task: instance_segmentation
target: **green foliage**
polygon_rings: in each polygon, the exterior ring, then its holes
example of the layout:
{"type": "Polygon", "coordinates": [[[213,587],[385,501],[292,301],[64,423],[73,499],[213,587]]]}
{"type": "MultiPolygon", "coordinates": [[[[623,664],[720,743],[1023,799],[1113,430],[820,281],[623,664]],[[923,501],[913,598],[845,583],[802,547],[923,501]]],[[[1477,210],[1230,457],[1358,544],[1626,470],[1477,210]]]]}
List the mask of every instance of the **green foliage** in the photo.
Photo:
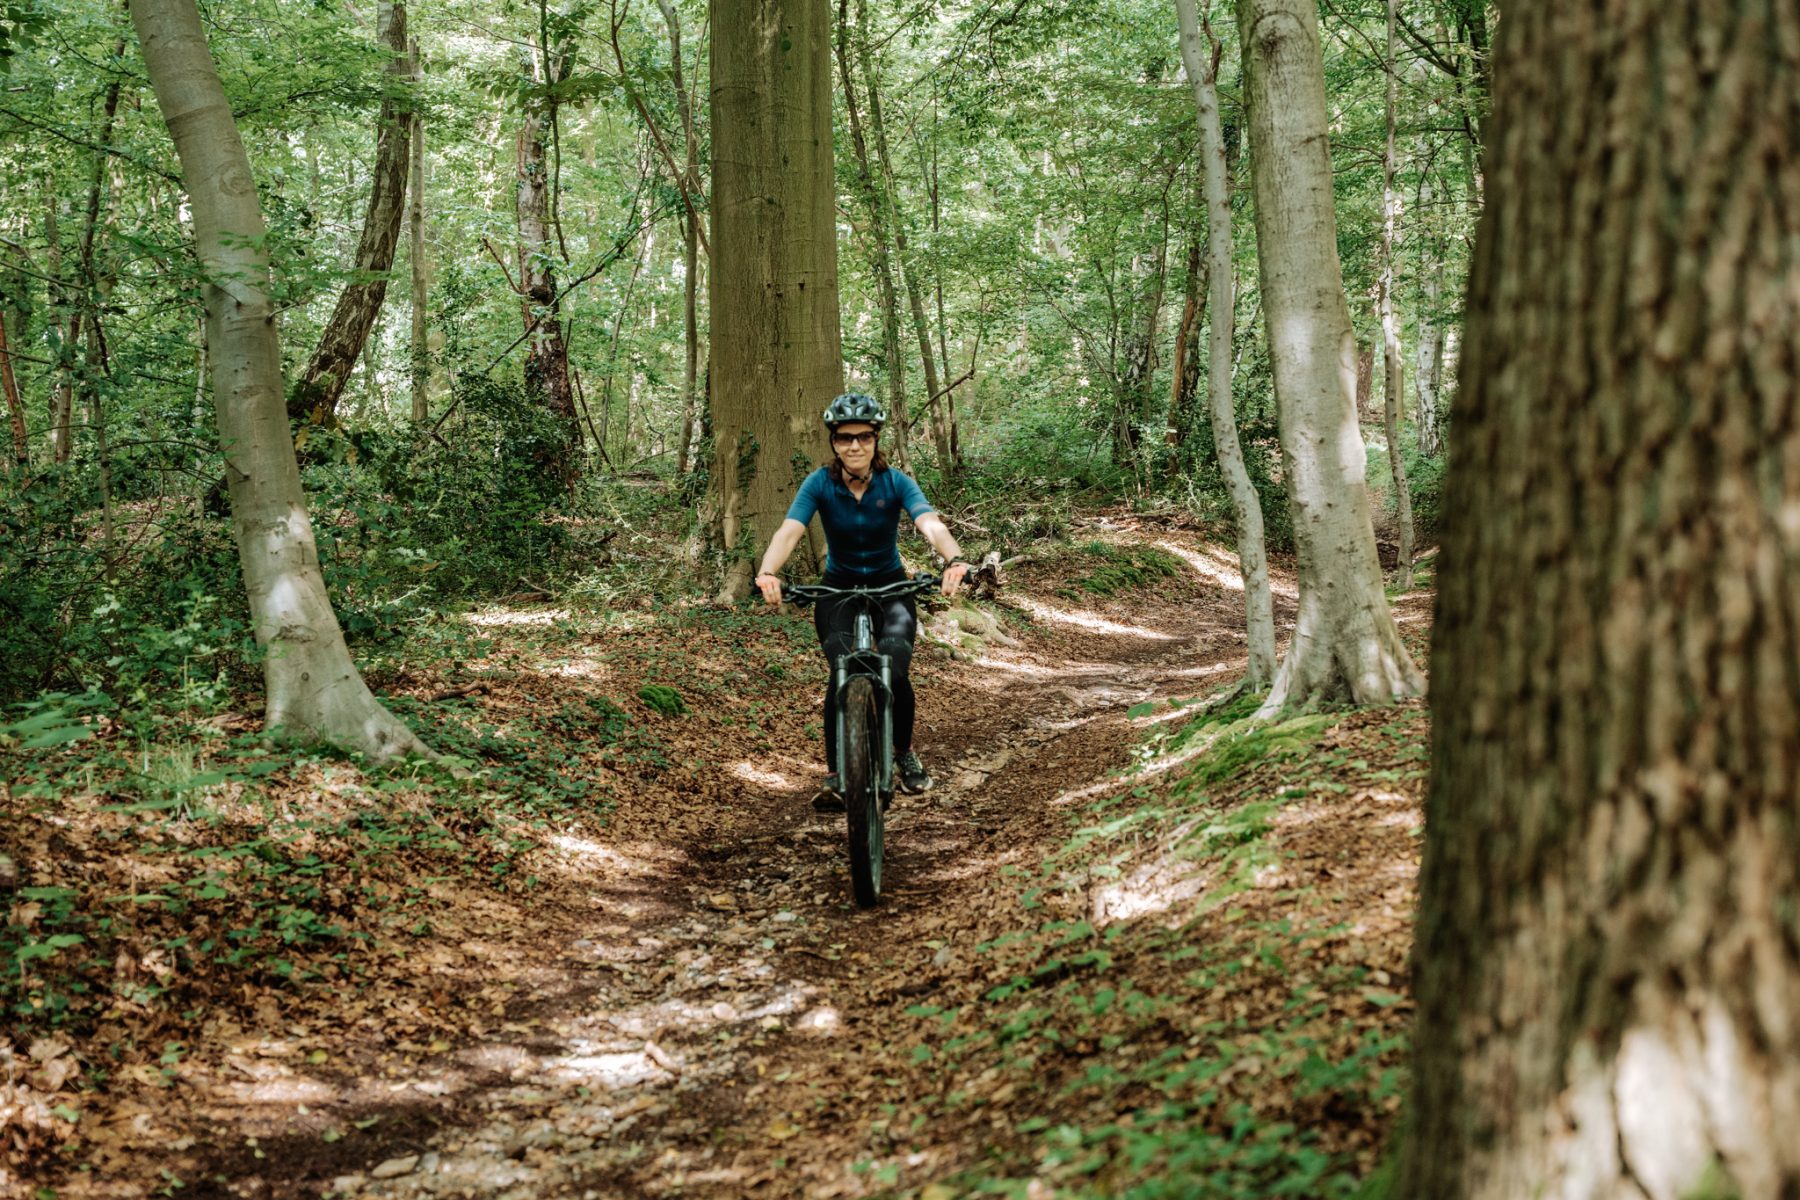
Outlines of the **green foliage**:
{"type": "Polygon", "coordinates": [[[687,704],[676,689],[665,685],[647,684],[638,691],[638,697],[660,714],[666,717],[675,717],[687,713],[687,704]]]}
{"type": "Polygon", "coordinates": [[[1184,568],[1180,560],[1171,553],[1152,546],[1119,544],[1092,540],[1078,546],[1069,572],[1070,584],[1058,593],[1072,598],[1083,592],[1093,595],[1107,596],[1148,586],[1162,579],[1180,576],[1184,568]]]}

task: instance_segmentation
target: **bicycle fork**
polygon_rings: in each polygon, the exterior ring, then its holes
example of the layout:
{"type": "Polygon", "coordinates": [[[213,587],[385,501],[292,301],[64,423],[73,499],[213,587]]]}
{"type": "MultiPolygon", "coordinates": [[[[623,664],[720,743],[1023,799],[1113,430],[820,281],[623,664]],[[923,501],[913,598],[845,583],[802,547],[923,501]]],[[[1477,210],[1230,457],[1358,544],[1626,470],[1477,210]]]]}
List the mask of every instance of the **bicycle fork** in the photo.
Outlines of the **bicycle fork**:
{"type": "Polygon", "coordinates": [[[879,684],[881,745],[877,761],[877,792],[884,797],[892,794],[894,765],[892,715],[891,663],[889,657],[876,652],[872,617],[866,612],[859,612],[855,617],[852,652],[839,657],[835,665],[835,685],[838,704],[836,739],[840,761],[835,764],[841,778],[845,777],[842,759],[846,749],[843,703],[854,663],[876,665],[875,675],[879,684]]]}

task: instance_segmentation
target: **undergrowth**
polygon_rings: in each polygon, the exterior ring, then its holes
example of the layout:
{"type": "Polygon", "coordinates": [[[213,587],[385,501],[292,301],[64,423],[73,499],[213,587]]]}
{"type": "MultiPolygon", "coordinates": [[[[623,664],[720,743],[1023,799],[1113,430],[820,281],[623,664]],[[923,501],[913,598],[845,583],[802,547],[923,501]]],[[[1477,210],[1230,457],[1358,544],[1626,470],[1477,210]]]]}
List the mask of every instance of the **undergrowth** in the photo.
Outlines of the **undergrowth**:
{"type": "MultiPolygon", "coordinates": [[[[1279,811],[1302,798],[1333,804],[1362,786],[1410,786],[1422,774],[1423,712],[1402,712],[1342,745],[1344,714],[1309,714],[1271,723],[1253,719],[1258,697],[1245,697],[1215,712],[1157,723],[1136,768],[1039,870],[1018,875],[1022,904],[1042,919],[984,944],[989,983],[980,994],[909,1009],[913,1059],[931,1078],[932,1101],[919,1120],[973,1120],[984,1111],[1032,1114],[989,1140],[990,1165],[951,1176],[913,1195],[1228,1200],[1290,1197],[1359,1198],[1403,1089],[1405,998],[1388,972],[1361,960],[1340,913],[1308,889],[1270,891],[1265,873],[1278,871],[1284,855],[1274,834],[1279,811]],[[1161,902],[1134,919],[1104,919],[1093,898],[1108,888],[1161,889],[1161,902]],[[1198,878],[1204,887],[1184,893],[1179,882],[1198,878]]],[[[1131,714],[1145,720],[1170,713],[1163,705],[1140,705],[1131,714]]]]}

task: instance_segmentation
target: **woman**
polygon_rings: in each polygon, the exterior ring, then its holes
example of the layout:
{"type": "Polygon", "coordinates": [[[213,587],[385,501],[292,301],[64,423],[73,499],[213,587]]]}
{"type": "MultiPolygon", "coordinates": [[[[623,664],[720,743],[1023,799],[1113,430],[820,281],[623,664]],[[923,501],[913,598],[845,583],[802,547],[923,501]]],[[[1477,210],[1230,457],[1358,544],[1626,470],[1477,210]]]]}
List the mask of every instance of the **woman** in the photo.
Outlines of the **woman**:
{"type": "MultiPolygon", "coordinates": [[[[899,517],[903,507],[926,540],[948,563],[941,582],[944,595],[955,595],[969,569],[954,538],[910,476],[889,467],[877,441],[887,416],[877,400],[857,392],[837,396],[823,414],[834,453],[833,462],[811,474],[802,484],[783,522],[771,540],[755,583],[769,605],[780,605],[783,587],[777,575],[804,535],[815,512],[823,523],[828,549],[823,584],[833,587],[875,587],[908,578],[897,549],[899,517]]],[[[896,762],[902,790],[914,794],[928,790],[932,781],[912,744],[916,702],[908,671],[917,628],[915,601],[910,597],[882,603],[876,624],[877,645],[891,660],[894,745],[903,749],[896,762]]],[[[824,721],[827,773],[813,805],[823,811],[841,811],[844,806],[835,765],[837,700],[831,664],[851,647],[857,606],[847,598],[835,598],[815,604],[815,625],[828,666],[824,721]]]]}

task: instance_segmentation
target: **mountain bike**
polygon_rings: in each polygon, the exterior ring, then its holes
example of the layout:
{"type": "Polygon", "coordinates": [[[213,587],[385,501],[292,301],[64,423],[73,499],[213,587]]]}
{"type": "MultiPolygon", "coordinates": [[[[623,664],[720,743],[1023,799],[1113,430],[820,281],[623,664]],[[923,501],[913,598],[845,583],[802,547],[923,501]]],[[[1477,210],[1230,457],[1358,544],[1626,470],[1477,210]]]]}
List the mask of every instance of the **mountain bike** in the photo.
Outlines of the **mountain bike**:
{"type": "Polygon", "coordinates": [[[861,606],[854,619],[852,648],[833,662],[837,695],[836,766],[846,808],[853,894],[860,907],[873,907],[880,898],[886,807],[894,792],[895,755],[893,746],[891,660],[876,648],[875,613],[882,602],[932,591],[939,586],[940,578],[924,574],[888,585],[868,588],[831,588],[823,584],[784,587],[782,599],[804,604],[839,596],[853,596],[861,606]]]}

